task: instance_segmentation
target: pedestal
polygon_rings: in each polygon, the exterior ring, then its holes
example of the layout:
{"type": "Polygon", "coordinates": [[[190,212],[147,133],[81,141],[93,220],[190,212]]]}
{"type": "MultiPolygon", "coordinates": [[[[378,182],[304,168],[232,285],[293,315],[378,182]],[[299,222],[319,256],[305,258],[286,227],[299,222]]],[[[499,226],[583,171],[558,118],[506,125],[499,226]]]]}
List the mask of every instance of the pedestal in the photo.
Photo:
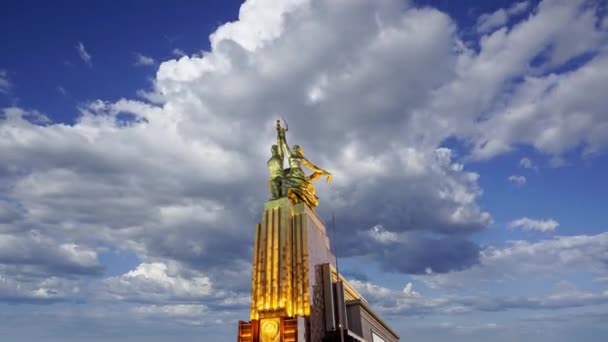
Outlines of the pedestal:
{"type": "Polygon", "coordinates": [[[344,335],[344,341],[372,341],[373,332],[388,342],[397,342],[399,338],[367,305],[365,300],[342,276],[337,273],[335,256],[331,253],[325,226],[316,213],[303,203],[294,205],[286,198],[266,202],[261,222],[256,225],[254,242],[250,322],[239,321],[237,342],[325,342],[340,341],[340,335],[344,335]]]}
{"type": "Polygon", "coordinates": [[[331,252],[325,226],[315,212],[302,203],[294,205],[286,198],[266,202],[261,221],[255,228],[250,323],[258,329],[251,329],[252,341],[269,342],[282,341],[299,340],[298,335],[310,341],[320,341],[324,329],[319,332],[310,329],[311,326],[324,328],[321,309],[315,307],[315,295],[322,297],[322,288],[315,273],[315,265],[327,263],[335,265],[335,258],[331,252]],[[287,326],[289,331],[294,325],[296,332],[284,331],[287,326]],[[295,323],[289,323],[291,318],[295,323]],[[284,336],[287,332],[291,336],[284,336]],[[256,335],[253,330],[258,330],[256,335]]]}

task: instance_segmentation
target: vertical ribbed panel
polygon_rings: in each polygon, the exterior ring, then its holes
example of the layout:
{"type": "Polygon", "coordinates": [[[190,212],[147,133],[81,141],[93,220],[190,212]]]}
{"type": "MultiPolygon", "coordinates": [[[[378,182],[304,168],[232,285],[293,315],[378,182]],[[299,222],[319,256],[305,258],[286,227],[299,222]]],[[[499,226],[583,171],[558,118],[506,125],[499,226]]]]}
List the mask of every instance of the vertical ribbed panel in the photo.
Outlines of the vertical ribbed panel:
{"type": "Polygon", "coordinates": [[[289,317],[310,315],[311,296],[310,287],[309,252],[307,226],[310,215],[304,207],[300,206],[294,208],[288,200],[276,200],[276,206],[267,205],[262,217],[262,222],[256,226],[254,241],[251,319],[260,319],[269,316],[271,312],[289,317]]]}
{"type": "Polygon", "coordinates": [[[253,263],[252,272],[252,285],[251,308],[250,319],[252,320],[257,319],[257,308],[259,289],[259,278],[260,280],[259,271],[260,271],[259,266],[259,250],[258,246],[259,242],[259,237],[261,228],[261,224],[257,224],[254,235],[253,263]]]}
{"type": "Polygon", "coordinates": [[[293,279],[294,279],[292,271],[294,267],[293,248],[293,236],[294,238],[293,230],[293,226],[291,218],[291,210],[285,210],[283,221],[281,221],[285,223],[285,232],[286,230],[285,238],[286,242],[285,249],[285,277],[286,275],[285,284],[286,290],[285,294],[287,313],[290,318],[294,316],[293,293],[293,279]]]}
{"type": "Polygon", "coordinates": [[[264,299],[264,309],[269,310],[272,302],[272,253],[273,227],[272,223],[274,217],[272,214],[272,210],[267,210],[265,215],[269,218],[266,224],[266,260],[263,261],[266,263],[266,295],[264,299]]]}
{"type": "Polygon", "coordinates": [[[272,298],[271,309],[279,309],[279,208],[272,209],[273,225],[273,235],[272,258],[273,271],[272,276],[272,298]]]}
{"type": "Polygon", "coordinates": [[[299,223],[295,215],[292,219],[293,224],[294,242],[293,254],[294,262],[293,274],[294,280],[292,286],[294,290],[293,296],[294,310],[295,315],[302,314],[299,310],[301,306],[299,299],[300,287],[299,288],[300,280],[300,276],[301,262],[299,257],[300,253],[299,249],[300,245],[299,223]]]}
{"type": "Polygon", "coordinates": [[[309,267],[308,258],[308,242],[307,229],[305,221],[305,213],[299,215],[300,217],[300,224],[302,232],[302,262],[303,268],[302,275],[303,279],[302,284],[303,290],[302,288],[301,294],[303,297],[303,311],[306,316],[310,315],[310,293],[309,272],[308,265],[309,267]]]}

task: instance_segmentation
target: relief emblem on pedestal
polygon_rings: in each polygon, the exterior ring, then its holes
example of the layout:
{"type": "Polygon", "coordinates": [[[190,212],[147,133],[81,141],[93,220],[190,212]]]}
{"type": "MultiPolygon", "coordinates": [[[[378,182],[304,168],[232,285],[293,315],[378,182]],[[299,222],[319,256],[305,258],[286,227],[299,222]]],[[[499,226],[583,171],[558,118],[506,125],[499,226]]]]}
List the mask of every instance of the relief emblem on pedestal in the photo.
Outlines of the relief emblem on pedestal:
{"type": "Polygon", "coordinates": [[[279,318],[273,318],[271,319],[265,319],[261,320],[260,329],[261,338],[261,342],[280,342],[280,322],[279,318]]]}

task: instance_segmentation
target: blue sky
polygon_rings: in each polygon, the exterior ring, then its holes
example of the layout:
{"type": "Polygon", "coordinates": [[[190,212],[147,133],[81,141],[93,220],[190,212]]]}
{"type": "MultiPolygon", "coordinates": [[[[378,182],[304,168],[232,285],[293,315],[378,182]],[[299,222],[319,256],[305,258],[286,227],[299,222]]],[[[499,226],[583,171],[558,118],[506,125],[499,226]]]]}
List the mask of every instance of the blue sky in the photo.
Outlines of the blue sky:
{"type": "Polygon", "coordinates": [[[265,1],[218,1],[170,3],[165,1],[81,2],[12,1],[4,5],[0,18],[0,332],[5,341],[154,341],[235,340],[238,319],[247,319],[253,230],[267,197],[265,164],[273,138],[273,121],[282,115],[290,122],[289,143],[303,145],[309,160],[335,173],[333,184],[318,184],[319,214],[328,223],[332,211],[336,214],[338,239],[333,240],[345,275],[406,341],[606,340],[608,310],[607,155],[608,23],[606,1],[562,0],[526,1],[265,1]]]}

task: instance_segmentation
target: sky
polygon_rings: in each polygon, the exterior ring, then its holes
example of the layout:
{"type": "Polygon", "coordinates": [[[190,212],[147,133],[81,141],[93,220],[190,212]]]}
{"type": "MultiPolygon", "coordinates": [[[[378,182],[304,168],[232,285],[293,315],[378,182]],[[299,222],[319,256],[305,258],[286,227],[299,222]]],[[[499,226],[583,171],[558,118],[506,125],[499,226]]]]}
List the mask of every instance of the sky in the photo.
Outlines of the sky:
{"type": "Polygon", "coordinates": [[[238,320],[248,320],[253,230],[269,197],[266,164],[275,135],[274,121],[283,115],[289,124],[288,143],[301,145],[310,161],[334,173],[332,184],[317,182],[319,216],[327,223],[335,213],[335,236],[329,235],[342,272],[405,341],[604,341],[608,339],[608,181],[608,97],[608,3],[604,0],[482,1],[327,0],[169,1],[8,1],[3,3],[0,19],[0,331],[1,341],[235,341],[238,320]]]}

